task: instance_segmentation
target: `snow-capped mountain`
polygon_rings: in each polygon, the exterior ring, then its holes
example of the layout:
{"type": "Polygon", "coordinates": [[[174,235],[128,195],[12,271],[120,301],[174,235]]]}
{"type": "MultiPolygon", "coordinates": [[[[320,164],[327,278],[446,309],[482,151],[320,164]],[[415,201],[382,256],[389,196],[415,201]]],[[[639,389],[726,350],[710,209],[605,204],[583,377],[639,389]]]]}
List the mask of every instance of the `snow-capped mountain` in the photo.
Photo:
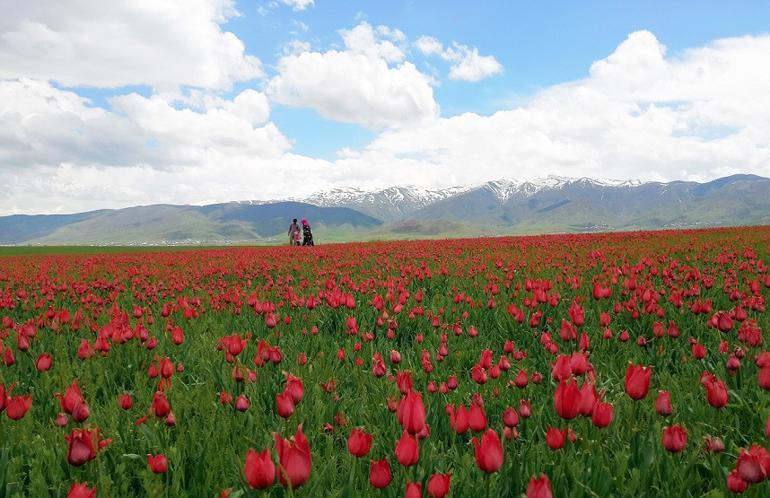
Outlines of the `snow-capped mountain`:
{"type": "Polygon", "coordinates": [[[679,180],[670,183],[602,180],[551,176],[540,179],[519,181],[499,180],[468,186],[443,189],[426,189],[410,186],[369,190],[342,188],[318,193],[302,200],[251,201],[231,202],[196,206],[153,205],[62,215],[17,215],[0,217],[0,244],[37,244],[216,243],[235,241],[283,242],[291,218],[307,218],[313,226],[317,242],[342,241],[375,238],[417,238],[555,232],[569,232],[746,225],[770,225],[770,179],[743,173],[703,183],[679,180]]]}
{"type": "Polygon", "coordinates": [[[456,187],[441,189],[420,188],[413,186],[396,186],[373,190],[365,190],[357,188],[338,188],[326,191],[321,191],[299,200],[311,204],[324,207],[349,207],[386,221],[397,219],[408,215],[441,200],[451,197],[469,189],[465,187],[456,187]]]}
{"type": "Polygon", "coordinates": [[[434,189],[411,186],[397,186],[380,189],[368,190],[352,187],[338,188],[317,192],[307,197],[295,200],[325,207],[348,207],[386,221],[390,221],[408,216],[437,202],[452,198],[459,195],[482,191],[491,193],[501,205],[513,198],[527,198],[546,190],[561,189],[573,185],[577,185],[616,188],[640,186],[642,182],[635,180],[603,180],[587,178],[571,178],[551,175],[546,177],[530,180],[495,180],[473,185],[434,189]]]}

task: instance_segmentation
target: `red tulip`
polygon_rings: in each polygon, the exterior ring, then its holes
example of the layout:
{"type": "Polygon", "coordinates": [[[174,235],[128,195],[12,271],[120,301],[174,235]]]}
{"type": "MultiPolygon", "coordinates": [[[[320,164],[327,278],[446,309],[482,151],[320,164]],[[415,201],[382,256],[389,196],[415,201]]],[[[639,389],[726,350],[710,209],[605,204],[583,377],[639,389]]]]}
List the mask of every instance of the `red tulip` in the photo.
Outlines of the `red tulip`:
{"type": "Polygon", "coordinates": [[[278,415],[284,418],[290,417],[293,413],[295,409],[295,405],[292,398],[290,394],[285,391],[276,394],[276,410],[278,415]]]}
{"type": "Polygon", "coordinates": [[[371,448],[373,439],[372,435],[365,432],[359,429],[353,429],[347,441],[347,447],[350,454],[356,457],[362,457],[368,454],[371,448]]]}
{"type": "Polygon", "coordinates": [[[451,473],[445,474],[433,474],[429,479],[427,483],[427,492],[430,497],[437,498],[442,498],[448,494],[450,489],[451,473]]]}
{"type": "Polygon", "coordinates": [[[73,483],[71,486],[67,495],[67,498],[95,498],[96,494],[96,488],[89,488],[86,484],[82,483],[73,483]]]}
{"type": "Polygon", "coordinates": [[[388,486],[392,479],[390,464],[386,458],[385,459],[372,461],[370,465],[369,482],[375,488],[382,489],[388,486]]]}
{"type": "Polygon", "coordinates": [[[662,442],[665,449],[673,453],[682,451],[686,445],[687,439],[687,430],[683,427],[679,425],[672,425],[672,426],[664,428],[663,433],[662,442]]]}
{"type": "Polygon", "coordinates": [[[476,463],[479,469],[487,473],[497,472],[502,465],[504,456],[502,444],[495,430],[489,429],[482,436],[480,442],[475,436],[472,440],[475,450],[475,457],[476,463]]]}
{"type": "Polygon", "coordinates": [[[133,405],[133,401],[131,395],[127,393],[125,393],[118,396],[118,405],[124,410],[130,410],[133,405]]]}
{"type": "Polygon", "coordinates": [[[19,420],[25,416],[32,404],[32,395],[20,395],[8,398],[6,403],[5,412],[9,419],[14,420],[19,420]]]}
{"type": "Polygon", "coordinates": [[[395,456],[400,465],[408,467],[416,464],[419,459],[419,448],[417,440],[406,431],[404,431],[402,436],[396,444],[395,449],[395,456]]]}
{"type": "Polygon", "coordinates": [[[469,421],[468,412],[464,405],[460,404],[456,410],[452,405],[447,405],[447,409],[450,419],[450,425],[454,431],[460,434],[466,433],[469,429],[469,421]]]}
{"type": "Polygon", "coordinates": [[[267,449],[257,453],[254,449],[249,448],[244,467],[244,474],[249,486],[253,489],[263,489],[272,485],[275,480],[276,470],[269,451],[267,449]]]}
{"type": "Polygon", "coordinates": [[[581,392],[575,380],[561,380],[554,393],[553,402],[557,415],[567,420],[573,419],[580,413],[581,401],[581,392]]]}
{"type": "Polygon", "coordinates": [[[671,415],[672,411],[672,407],[670,399],[670,395],[668,391],[664,391],[660,390],[655,405],[657,413],[662,416],[667,416],[671,415]]]}
{"type": "Polygon", "coordinates": [[[407,482],[405,492],[405,498],[421,498],[422,494],[422,487],[421,483],[407,482]]]}
{"type": "Polygon", "coordinates": [[[612,421],[613,417],[613,408],[612,404],[603,402],[599,402],[595,404],[594,409],[592,415],[592,421],[593,425],[599,428],[604,428],[610,425],[612,421]]]}
{"type": "Polygon", "coordinates": [[[36,369],[41,372],[45,372],[51,368],[53,361],[53,357],[48,353],[41,353],[38,357],[36,361],[36,369]]]}
{"type": "Polygon", "coordinates": [[[550,479],[544,474],[542,474],[538,477],[532,477],[529,482],[526,493],[526,498],[552,498],[552,493],[550,479]]]}
{"type": "Polygon", "coordinates": [[[62,410],[68,414],[72,414],[77,405],[85,403],[85,401],[80,390],[76,378],[66,390],[64,395],[57,393],[55,394],[59,399],[62,410]]]}
{"type": "Polygon", "coordinates": [[[13,386],[10,386],[7,392],[4,384],[0,383],[0,413],[4,410],[9,400],[10,391],[13,386]]]}
{"type": "Polygon", "coordinates": [[[167,416],[171,410],[170,405],[166,396],[163,391],[156,391],[153,396],[152,405],[152,410],[156,417],[162,418],[167,416]]]}
{"type": "Polygon", "coordinates": [[[409,391],[403,398],[398,406],[397,415],[399,422],[405,430],[411,434],[417,434],[422,430],[425,424],[425,408],[420,393],[413,391],[409,391]]]}
{"type": "Polygon", "coordinates": [[[284,389],[284,393],[288,393],[292,400],[294,405],[298,405],[303,398],[304,394],[304,386],[302,381],[300,378],[290,374],[286,374],[286,380],[284,389]]]}
{"type": "Polygon", "coordinates": [[[147,457],[148,466],[152,472],[158,474],[167,472],[168,467],[167,460],[166,456],[162,454],[154,455],[148,454],[147,457]]]}
{"type": "Polygon", "coordinates": [[[560,449],[564,446],[566,438],[566,430],[562,430],[549,426],[546,433],[546,443],[548,447],[554,450],[560,449]]]}
{"type": "Polygon", "coordinates": [[[311,454],[308,441],[303,432],[300,424],[295,434],[291,440],[282,439],[278,434],[274,434],[279,462],[279,480],[283,486],[289,485],[293,488],[297,488],[303,484],[309,479],[311,471],[311,454]]]}
{"type": "Polygon", "coordinates": [[[468,424],[470,429],[475,432],[480,432],[484,430],[487,425],[487,421],[485,412],[483,406],[473,403],[470,407],[468,414],[468,424]]]}
{"type": "Polygon", "coordinates": [[[516,411],[512,406],[507,406],[503,413],[503,421],[505,426],[511,428],[515,427],[519,424],[519,419],[518,415],[516,411]]]}
{"type": "Polygon", "coordinates": [[[625,389],[629,397],[635,400],[643,399],[647,395],[652,371],[650,368],[629,363],[626,374],[625,381],[625,389]]]}
{"type": "Polygon", "coordinates": [[[719,379],[710,373],[706,372],[702,382],[707,391],[707,400],[710,405],[715,408],[722,408],[727,405],[728,399],[728,393],[725,384],[719,379]]]}
{"type": "Polygon", "coordinates": [[[733,493],[739,494],[745,492],[748,486],[747,482],[743,479],[737,470],[732,470],[728,475],[726,481],[727,486],[729,490],[733,493]]]}
{"type": "Polygon", "coordinates": [[[65,440],[68,444],[68,453],[67,457],[68,463],[74,466],[80,466],[95,458],[98,450],[103,448],[112,441],[111,439],[101,440],[99,438],[98,429],[73,429],[70,435],[64,436],[65,440]]]}
{"type": "Polygon", "coordinates": [[[770,456],[765,449],[753,444],[749,451],[742,448],[736,463],[736,470],[741,479],[750,484],[764,481],[770,474],[770,456]]]}

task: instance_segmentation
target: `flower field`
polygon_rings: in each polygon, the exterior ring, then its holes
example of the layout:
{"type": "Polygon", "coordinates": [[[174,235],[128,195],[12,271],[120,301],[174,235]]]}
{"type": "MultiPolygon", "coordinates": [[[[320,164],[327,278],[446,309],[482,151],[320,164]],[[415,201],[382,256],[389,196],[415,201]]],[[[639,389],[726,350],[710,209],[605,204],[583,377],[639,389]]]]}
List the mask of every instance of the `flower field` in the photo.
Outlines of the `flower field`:
{"type": "Polygon", "coordinates": [[[128,253],[7,256],[0,260],[0,496],[146,496],[383,496],[671,497],[770,496],[770,350],[766,337],[770,324],[765,302],[770,292],[770,227],[728,229],[330,245],[307,248],[237,248],[128,253]]]}

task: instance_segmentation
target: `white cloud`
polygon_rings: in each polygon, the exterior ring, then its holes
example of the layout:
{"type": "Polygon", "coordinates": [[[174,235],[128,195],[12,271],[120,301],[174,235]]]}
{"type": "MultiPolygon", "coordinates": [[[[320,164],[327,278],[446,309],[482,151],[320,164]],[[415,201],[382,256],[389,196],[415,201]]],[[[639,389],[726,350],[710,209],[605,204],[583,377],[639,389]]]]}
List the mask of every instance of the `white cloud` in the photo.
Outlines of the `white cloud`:
{"type": "Polygon", "coordinates": [[[306,8],[314,6],[314,0],[281,0],[282,3],[290,7],[295,11],[301,11],[306,9],[306,8]]]}
{"type": "Polygon", "coordinates": [[[294,39],[289,41],[288,43],[283,46],[282,51],[283,55],[295,55],[310,51],[311,47],[310,43],[306,41],[294,39]]]}
{"type": "Polygon", "coordinates": [[[420,36],[413,45],[424,55],[429,56],[436,55],[451,63],[449,75],[450,79],[474,82],[499,74],[503,71],[503,67],[494,56],[481,56],[476,48],[453,42],[452,46],[444,48],[442,43],[434,37],[426,36],[420,36]]]}
{"type": "Polygon", "coordinates": [[[477,48],[470,48],[466,46],[454,43],[453,47],[447,49],[445,52],[447,58],[455,62],[450,69],[450,79],[474,82],[493,76],[502,72],[503,68],[501,64],[492,56],[480,56],[477,48]]]}
{"type": "Polygon", "coordinates": [[[656,180],[690,179],[703,180],[743,171],[770,176],[770,96],[765,89],[770,87],[770,65],[763,62],[770,51],[770,36],[721,39],[706,47],[689,50],[669,58],[663,45],[649,32],[633,32],[610,56],[593,64],[588,78],[544,89],[523,105],[486,116],[469,113],[449,118],[440,118],[418,127],[384,132],[353,160],[370,165],[373,172],[386,165],[390,172],[402,171],[407,180],[425,184],[465,183],[500,177],[529,178],[550,174],[656,180]]]}
{"type": "Polygon", "coordinates": [[[245,54],[244,45],[233,33],[222,31],[221,25],[237,14],[233,0],[171,0],[150,2],[125,0],[77,0],[69,1],[42,0],[33,2],[5,2],[0,17],[0,79],[31,78],[56,81],[66,86],[119,87],[129,85],[148,85],[166,92],[182,85],[216,89],[229,88],[233,82],[250,80],[263,75],[259,58],[245,54]]]}
{"type": "MultiPolygon", "coordinates": [[[[113,98],[111,110],[95,108],[76,94],[35,80],[0,82],[0,213],[70,211],[162,202],[187,203],[300,196],[319,189],[342,185],[372,187],[399,184],[442,186],[478,182],[496,178],[533,178],[549,174],[658,180],[689,179],[706,180],[738,172],[770,176],[770,66],[764,62],[770,50],[770,35],[718,40],[704,47],[672,54],[648,31],[630,34],[609,56],[591,65],[583,79],[549,87],[510,108],[485,116],[472,113],[440,118],[427,78],[406,61],[389,64],[371,43],[353,43],[342,51],[307,52],[282,58],[278,76],[270,84],[270,94],[294,105],[309,105],[330,118],[376,126],[394,125],[361,150],[343,149],[334,162],[292,154],[290,143],[269,120],[269,105],[264,94],[250,89],[229,100],[203,91],[185,95],[195,110],[179,108],[161,96],[145,97],[134,94],[113,98]]],[[[372,43],[390,41],[399,48],[398,40],[376,34],[372,43]]]]}
{"type": "Polygon", "coordinates": [[[278,102],[292,106],[313,108],[323,116],[334,120],[360,124],[373,128],[397,126],[431,119],[438,114],[438,106],[433,97],[430,78],[418,71],[412,63],[404,60],[404,53],[398,44],[406,40],[402,32],[384,27],[374,28],[365,21],[349,31],[340,31],[347,49],[322,52],[306,52],[284,56],[278,63],[278,75],[270,81],[267,90],[270,97],[278,102]]]}
{"type": "Polygon", "coordinates": [[[159,97],[146,98],[135,93],[110,99],[113,111],[90,106],[88,101],[71,92],[57,89],[46,83],[33,80],[0,81],[0,161],[1,169],[22,169],[32,166],[54,166],[68,163],[100,167],[140,165],[168,170],[179,165],[203,165],[212,157],[237,155],[259,157],[279,157],[291,148],[289,142],[269,120],[269,105],[264,94],[251,90],[244,90],[232,100],[215,99],[207,102],[209,109],[203,112],[175,108],[159,97]]]}
{"type": "Polygon", "coordinates": [[[421,36],[416,40],[415,45],[422,54],[427,55],[440,55],[443,51],[443,45],[440,41],[433,37],[427,36],[421,36]]]}

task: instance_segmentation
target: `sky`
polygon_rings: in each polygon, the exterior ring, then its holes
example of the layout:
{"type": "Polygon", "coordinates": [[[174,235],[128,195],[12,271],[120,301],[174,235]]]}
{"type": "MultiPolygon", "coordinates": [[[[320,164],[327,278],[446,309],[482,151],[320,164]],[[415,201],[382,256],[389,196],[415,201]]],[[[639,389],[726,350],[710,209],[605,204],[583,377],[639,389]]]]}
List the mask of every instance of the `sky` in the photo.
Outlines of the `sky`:
{"type": "Polygon", "coordinates": [[[770,174],[770,8],[757,1],[619,2],[615,1],[465,2],[446,0],[333,1],[329,0],[39,0],[32,2],[0,0],[0,207],[0,214],[66,213],[160,203],[199,204],[236,200],[297,198],[336,187],[378,188],[400,184],[434,188],[473,184],[496,179],[534,179],[548,175],[653,181],[689,180],[704,181],[736,173],[770,174]]]}

